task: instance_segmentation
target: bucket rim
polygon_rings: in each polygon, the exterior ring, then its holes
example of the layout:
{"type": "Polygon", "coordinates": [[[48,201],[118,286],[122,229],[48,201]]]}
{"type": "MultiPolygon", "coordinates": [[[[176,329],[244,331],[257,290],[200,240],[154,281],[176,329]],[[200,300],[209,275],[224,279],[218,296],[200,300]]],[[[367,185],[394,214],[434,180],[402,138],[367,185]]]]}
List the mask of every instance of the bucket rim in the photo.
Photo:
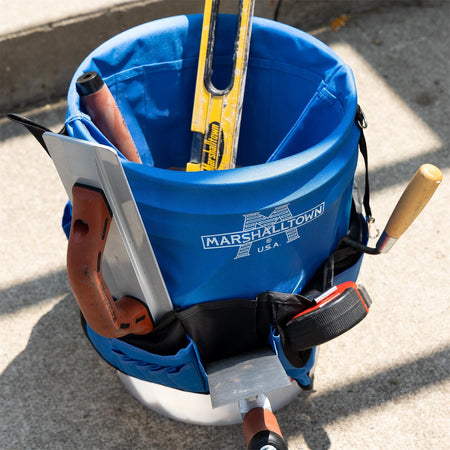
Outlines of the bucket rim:
{"type": "MultiPolygon", "coordinates": [[[[296,154],[273,161],[260,163],[225,171],[213,171],[191,172],[175,171],[148,165],[142,165],[128,161],[120,155],[126,172],[145,173],[145,176],[161,185],[171,185],[183,188],[193,187],[202,189],[214,187],[241,186],[263,181],[268,182],[283,176],[288,176],[301,169],[319,164],[334,151],[338,150],[348,138],[348,134],[352,131],[356,114],[357,102],[356,86],[350,67],[332,49],[315,37],[303,31],[292,26],[264,18],[254,17],[254,26],[273,32],[279,32],[295,39],[304,40],[335,60],[337,64],[349,69],[350,85],[348,99],[343,107],[344,115],[334,130],[319,142],[296,154]]],[[[75,84],[76,80],[90,61],[106,49],[111,48],[126,37],[129,39],[145,30],[145,35],[156,32],[166,33],[175,28],[188,27],[191,20],[200,21],[203,15],[199,14],[166,17],[135,26],[112,37],[93,50],[83,61],[77,69],[69,86],[66,124],[76,124],[82,129],[82,133],[91,141],[96,142],[94,138],[83,122],[87,117],[80,109],[79,97],[76,91],[75,84]]],[[[107,145],[109,142],[98,142],[107,145]]]]}

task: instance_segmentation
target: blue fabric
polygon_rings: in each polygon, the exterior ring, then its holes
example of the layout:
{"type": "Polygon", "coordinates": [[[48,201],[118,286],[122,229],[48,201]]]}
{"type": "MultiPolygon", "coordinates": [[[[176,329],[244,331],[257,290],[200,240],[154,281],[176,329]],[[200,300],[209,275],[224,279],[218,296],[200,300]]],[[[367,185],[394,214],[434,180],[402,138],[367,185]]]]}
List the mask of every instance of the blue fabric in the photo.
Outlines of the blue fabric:
{"type": "Polygon", "coordinates": [[[70,201],[68,201],[65,206],[62,219],[62,223],[61,224],[64,232],[68,240],[70,233],[71,224],[72,216],[72,206],[70,201]]]}
{"type": "Polygon", "coordinates": [[[120,340],[103,337],[95,333],[87,324],[86,331],[90,341],[104,359],[116,368],[126,374],[142,380],[191,392],[208,393],[208,386],[206,374],[199,360],[195,344],[189,339],[189,344],[185,349],[181,349],[176,355],[164,356],[150,353],[120,340]]]}
{"type": "MultiPolygon", "coordinates": [[[[354,122],[356,107],[356,91],[351,70],[327,47],[316,39],[296,29],[271,21],[255,18],[254,22],[237,164],[244,167],[232,171],[190,173],[162,170],[172,166],[184,167],[190,156],[191,133],[190,127],[202,16],[195,15],[168,18],[142,25],[116,36],[99,47],[80,65],[69,88],[66,127],[71,136],[109,144],[83,111],[75,86],[76,77],[88,70],[97,70],[104,78],[116,99],[139,149],[144,165],[123,161],[124,167],[174,305],[184,308],[200,302],[241,296],[251,298],[265,289],[287,292],[300,290],[347,231],[354,171],[356,166],[359,131],[354,122]],[[253,226],[247,214],[258,214],[255,233],[243,234],[253,226]],[[301,215],[315,210],[315,219],[309,221],[301,215]],[[280,206],[284,207],[285,220],[275,217],[280,206]],[[293,216],[303,223],[289,221],[293,216]]],[[[215,55],[215,77],[226,75],[230,49],[228,36],[233,36],[234,17],[221,15],[215,55]]]]}
{"type": "Polygon", "coordinates": [[[277,355],[286,371],[287,375],[294,379],[303,387],[309,387],[312,381],[311,378],[310,373],[313,368],[316,361],[316,348],[313,348],[307,362],[303,367],[299,368],[296,367],[291,364],[286,357],[283,351],[281,340],[281,338],[274,329],[270,336],[269,341],[274,351],[277,355]]]}
{"type": "MultiPolygon", "coordinates": [[[[124,32],[101,45],[85,59],[75,73],[69,89],[66,128],[70,136],[107,145],[111,145],[83,111],[74,83],[84,71],[99,71],[115,97],[137,146],[144,165],[123,161],[123,166],[175,307],[185,308],[200,302],[237,297],[253,298],[262,291],[299,292],[347,232],[358,149],[359,129],[354,123],[357,101],[355,85],[351,69],[324,44],[300,30],[260,18],[254,20],[237,161],[238,170],[193,173],[165,170],[171,167],[184,167],[189,160],[192,135],[190,129],[202,20],[202,15],[172,17],[148,23],[124,32]]],[[[88,328],[88,337],[103,357],[121,371],[141,379],[195,392],[207,392],[206,378],[193,343],[172,357],[153,355],[117,340],[100,337],[88,328]]],[[[229,37],[234,35],[235,17],[220,15],[215,50],[214,84],[227,84],[228,66],[232,49],[229,37]]],[[[289,374],[303,385],[311,383],[307,374],[314,363],[315,351],[304,369],[291,367],[283,354],[278,337],[272,336],[272,342],[289,374]]],[[[70,226],[70,203],[64,212],[63,227],[67,234],[70,226]]],[[[348,276],[356,278],[359,267],[348,276]]]]}

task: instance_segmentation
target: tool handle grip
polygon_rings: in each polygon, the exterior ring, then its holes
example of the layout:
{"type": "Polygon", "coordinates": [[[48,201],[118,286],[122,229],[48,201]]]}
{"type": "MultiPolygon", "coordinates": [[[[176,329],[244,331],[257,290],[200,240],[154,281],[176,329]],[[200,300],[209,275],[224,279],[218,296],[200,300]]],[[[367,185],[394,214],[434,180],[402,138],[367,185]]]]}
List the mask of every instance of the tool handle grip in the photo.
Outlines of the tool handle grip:
{"type": "Polygon", "coordinates": [[[114,300],[102,274],[102,264],[103,254],[112,218],[112,214],[109,208],[101,190],[87,186],[76,184],[72,190],[72,199],[73,213],[67,253],[67,269],[69,281],[75,297],[83,315],[89,325],[96,333],[109,338],[116,338],[131,334],[143,335],[152,331],[153,327],[150,315],[145,305],[135,298],[129,297],[122,297],[118,301],[114,300]]]}
{"type": "Polygon", "coordinates": [[[439,185],[443,178],[441,170],[432,164],[423,164],[417,171],[409,183],[398,202],[390,218],[380,239],[377,244],[377,248],[381,251],[386,252],[392,245],[386,246],[388,239],[393,242],[401,236],[418,216],[430,199],[439,185]]]}
{"type": "Polygon", "coordinates": [[[259,407],[253,409],[246,414],[243,420],[243,428],[248,450],[259,450],[265,448],[273,448],[277,450],[287,450],[287,446],[283,438],[278,422],[274,413],[264,408],[259,407]]]}
{"type": "Polygon", "coordinates": [[[116,102],[111,92],[108,87],[103,81],[97,72],[87,72],[78,78],[77,83],[77,90],[82,100],[83,105],[94,123],[110,142],[130,161],[142,164],[142,161],[132,137],[116,102]]]}

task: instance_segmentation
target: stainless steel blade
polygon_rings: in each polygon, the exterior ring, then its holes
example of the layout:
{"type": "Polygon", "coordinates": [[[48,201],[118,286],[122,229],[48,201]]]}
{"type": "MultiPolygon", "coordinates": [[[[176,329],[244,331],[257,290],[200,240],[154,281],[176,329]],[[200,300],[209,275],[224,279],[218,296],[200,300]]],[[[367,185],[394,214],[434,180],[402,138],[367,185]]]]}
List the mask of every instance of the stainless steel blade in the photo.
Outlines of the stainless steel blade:
{"type": "Polygon", "coordinates": [[[173,308],[166,286],[127,179],[117,153],[113,148],[53,133],[45,133],[43,136],[53,161],[69,197],[72,201],[72,187],[76,182],[102,189],[113,213],[113,219],[106,244],[103,261],[105,279],[114,298],[129,295],[145,301],[155,322],[173,308]]]}
{"type": "Polygon", "coordinates": [[[211,401],[213,408],[217,408],[240,400],[269,392],[276,389],[290,385],[291,381],[276,354],[269,348],[263,349],[214,362],[207,365],[206,370],[208,378],[211,401]]]}

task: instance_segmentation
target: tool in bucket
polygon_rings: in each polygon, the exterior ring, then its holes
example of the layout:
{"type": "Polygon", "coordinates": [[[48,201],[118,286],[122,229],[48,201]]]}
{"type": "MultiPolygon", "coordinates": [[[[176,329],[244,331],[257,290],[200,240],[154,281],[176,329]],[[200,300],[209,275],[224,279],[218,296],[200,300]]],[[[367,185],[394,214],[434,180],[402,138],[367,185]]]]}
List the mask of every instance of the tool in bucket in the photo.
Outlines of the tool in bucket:
{"type": "MultiPolygon", "coordinates": [[[[337,337],[354,327],[366,317],[372,302],[366,290],[352,282],[346,282],[336,286],[330,281],[330,288],[318,297],[311,300],[311,306],[289,320],[282,328],[285,350],[292,348],[299,351],[319,345],[337,337]]],[[[348,237],[344,237],[341,242],[362,252],[374,255],[388,252],[394,244],[414,221],[429,201],[440,184],[443,177],[441,170],[432,164],[423,164],[412,177],[396,205],[382,234],[373,248],[356,241],[348,237]]],[[[267,295],[278,295],[275,293],[268,293],[267,295]]]]}
{"type": "Polygon", "coordinates": [[[113,96],[101,77],[96,71],[89,71],[78,78],[76,84],[78,93],[83,102],[85,108],[92,120],[103,134],[107,137],[114,146],[121,151],[126,158],[131,161],[142,164],[141,158],[123,117],[113,96]]]}
{"type": "MultiPolygon", "coordinates": [[[[254,7],[254,0],[240,0],[236,27],[231,80],[225,89],[217,89],[212,82],[214,44],[219,8],[219,0],[207,0],[205,4],[191,129],[193,136],[190,161],[186,166],[186,171],[207,171],[231,169],[235,167],[239,133],[250,43],[251,23],[254,7]]],[[[264,393],[284,386],[288,386],[291,382],[277,356],[270,348],[226,359],[209,364],[206,368],[212,407],[215,408],[238,401],[243,418],[244,432],[248,448],[261,448],[268,445],[278,444],[276,448],[281,449],[286,448],[276,419],[270,408],[270,403],[264,393]],[[254,404],[257,398],[264,400],[254,404]]]]}
{"type": "Polygon", "coordinates": [[[270,402],[266,395],[268,392],[291,385],[292,381],[287,375],[277,355],[269,347],[210,363],[206,367],[212,407],[217,408],[231,403],[238,402],[243,422],[243,429],[248,449],[272,448],[282,450],[287,448],[282,436],[277,420],[271,409],[270,402]]]}
{"type": "MultiPolygon", "coordinates": [[[[236,27],[231,80],[225,89],[217,89],[212,82],[214,44],[219,8],[219,0],[207,0],[205,5],[191,130],[194,132],[191,151],[191,159],[186,168],[187,171],[207,171],[231,169],[235,167],[239,133],[250,43],[251,23],[254,7],[254,0],[240,0],[236,27]]],[[[270,407],[270,403],[265,394],[269,391],[287,386],[291,383],[277,355],[269,348],[225,359],[209,364],[206,368],[212,407],[216,408],[238,401],[243,420],[244,432],[248,448],[286,448],[277,420],[270,407]]]]}
{"type": "Polygon", "coordinates": [[[214,45],[220,0],[207,0],[205,4],[194,103],[191,128],[194,134],[192,143],[191,158],[186,168],[187,171],[218,170],[233,169],[235,165],[245,85],[251,33],[251,23],[254,7],[254,0],[239,0],[239,9],[237,20],[232,67],[232,77],[226,89],[217,89],[212,82],[214,45]]]}
{"type": "Polygon", "coordinates": [[[429,201],[440,184],[443,178],[443,174],[439,168],[431,164],[427,163],[420,166],[408,184],[401,196],[388,221],[383,232],[377,242],[375,248],[366,246],[347,237],[343,237],[343,242],[363,252],[376,255],[382,253],[387,253],[414,221],[429,201]]]}
{"type": "Polygon", "coordinates": [[[72,228],[69,240],[67,261],[69,281],[80,308],[87,322],[99,334],[106,337],[119,337],[130,334],[146,334],[152,331],[154,323],[173,308],[153,250],[117,153],[113,148],[52,133],[46,132],[43,138],[73,206],[72,228]],[[120,299],[115,302],[113,297],[120,299]]]}
{"type": "MultiPolygon", "coordinates": [[[[312,302],[305,303],[307,309],[301,312],[297,311],[297,312],[291,314],[290,311],[286,311],[290,314],[284,314],[291,322],[289,325],[294,333],[296,325],[298,328],[303,327],[303,321],[309,319],[310,315],[319,316],[322,312],[328,310],[334,312],[339,312],[340,306],[339,302],[343,302],[347,299],[354,300],[359,306],[363,306],[361,310],[364,310],[364,314],[368,313],[367,312],[358,295],[354,295],[358,293],[353,291],[355,290],[354,287],[350,287],[346,288],[342,287],[335,290],[337,291],[329,291],[322,297],[316,298],[315,304],[312,302]]],[[[258,425],[265,421],[270,412],[268,406],[269,406],[266,401],[263,393],[266,388],[262,387],[258,387],[256,391],[261,391],[262,393],[251,397],[247,397],[239,401],[239,405],[241,412],[244,416],[244,431],[249,447],[253,446],[252,440],[253,440],[252,436],[255,436],[255,433],[260,436],[261,436],[260,432],[255,424],[258,425]],[[249,424],[247,429],[245,424],[249,424]],[[252,419],[256,418],[256,420],[252,419]],[[246,437],[251,436],[248,438],[246,437]]],[[[105,257],[107,260],[107,253],[111,246],[114,239],[113,231],[116,226],[113,219],[109,233],[105,233],[105,237],[107,236],[106,240],[105,251],[105,257]]],[[[100,345],[99,346],[97,342],[107,342],[110,340],[104,339],[100,336],[97,336],[98,341],[96,341],[97,343],[93,343],[93,346],[97,349],[104,359],[108,360],[109,353],[100,345]]],[[[139,373],[143,374],[143,371],[141,371],[143,364],[143,359],[138,358],[137,357],[135,361],[131,361],[131,359],[126,351],[124,351],[124,356],[126,359],[127,364],[134,363],[136,368],[139,368],[139,373]]],[[[127,369],[122,372],[130,376],[130,377],[137,376],[143,384],[150,384],[155,383],[155,379],[148,378],[144,378],[144,375],[140,375],[136,375],[136,372],[127,372],[127,369]]],[[[99,205],[102,201],[105,206],[104,211],[102,214],[102,217],[108,217],[108,209],[105,204],[108,204],[109,200],[105,202],[105,201],[100,199],[98,195],[91,195],[99,205]]],[[[190,388],[194,391],[191,387],[186,387],[188,386],[187,382],[179,387],[178,385],[176,389],[172,389],[171,392],[174,393],[182,392],[183,390],[189,391],[189,394],[191,394],[190,388]]],[[[178,403],[174,409],[184,409],[179,406],[185,407],[183,408],[188,409],[192,403],[196,403],[190,397],[190,401],[186,401],[178,403]]],[[[292,342],[299,345],[299,348],[303,348],[306,346],[310,346],[312,342],[299,342],[292,339],[292,342]]],[[[204,333],[205,340],[210,341],[210,335],[207,333],[205,333],[203,321],[200,327],[202,332],[204,333]]],[[[67,129],[69,133],[73,133],[73,135],[78,137],[79,135],[75,134],[74,128],[71,130],[70,126],[70,122],[67,123],[68,127],[67,129]]],[[[108,274],[106,270],[108,267],[107,261],[106,260],[104,266],[104,271],[105,279],[108,278],[108,274]]],[[[120,288],[124,291],[123,293],[124,295],[129,294],[128,289],[122,287],[122,284],[120,284],[120,288]]],[[[114,343],[118,345],[123,344],[122,340],[118,339],[113,339],[114,343]]],[[[80,227],[80,234],[83,238],[83,222],[79,223],[80,227]]],[[[108,287],[109,287],[116,292],[117,286],[113,286],[113,282],[110,286],[108,282],[108,287]]],[[[179,372],[179,367],[173,368],[173,366],[169,369],[174,372],[179,372]]],[[[136,51],[136,47],[142,48],[140,46],[136,46],[133,41],[130,46],[136,51]]],[[[214,396],[214,380],[210,383],[211,385],[211,390],[214,396]]],[[[218,407],[216,410],[210,410],[209,408],[207,414],[213,415],[213,412],[217,411],[218,407]]],[[[172,59],[178,61],[181,59],[180,55],[176,54],[177,57],[172,59]]],[[[114,52],[118,51],[120,46],[114,45],[114,52]]],[[[298,183],[298,180],[302,180],[302,177],[296,177],[296,182],[295,187],[298,183]]],[[[276,344],[277,351],[282,350],[278,344],[278,340],[276,344]]],[[[242,395],[249,395],[252,393],[249,391],[245,391],[242,395]]],[[[146,167],[140,166],[139,172],[144,171],[146,167]]],[[[145,39],[145,42],[151,41],[152,45],[154,45],[154,40],[145,39]]],[[[118,236],[120,240],[120,235],[116,227],[116,237],[118,236]]],[[[270,287],[272,285],[265,280],[264,279],[264,283],[270,287]]],[[[267,435],[267,430],[262,430],[262,435],[267,435]]],[[[142,47],[146,50],[145,54],[148,54],[147,50],[144,45],[144,39],[143,42],[142,47]]],[[[355,251],[357,252],[352,252],[357,254],[358,258],[361,257],[359,251],[355,251]]],[[[177,49],[182,46],[171,46],[171,48],[177,49]]],[[[132,346],[131,347],[135,352],[138,347],[132,346]]],[[[167,404],[167,395],[164,398],[164,403],[167,404]]],[[[207,367],[208,372],[210,375],[212,369],[207,367]]],[[[160,77],[164,79],[164,83],[167,84],[166,77],[160,77]]],[[[185,220],[180,220],[184,227],[185,225],[185,220]]],[[[185,28],[183,28],[183,39],[185,35],[185,28]]],[[[77,121],[79,115],[77,109],[76,113],[77,121]]],[[[178,189],[176,194],[181,193],[182,190],[178,189]]],[[[298,338],[297,333],[292,336],[294,338],[298,338]]],[[[81,187],[83,188],[82,192],[88,192],[84,188],[84,186],[81,187]]],[[[320,344],[316,339],[313,344],[320,344]]],[[[180,179],[185,176],[182,174],[176,174],[180,175],[180,179]]],[[[142,199],[139,199],[137,203],[141,204],[142,199]]],[[[159,24],[158,27],[159,29],[163,28],[166,29],[166,27],[161,27],[159,24]]],[[[363,242],[363,238],[359,239],[359,243],[363,242]]],[[[184,252],[189,254],[190,258],[192,259],[192,255],[188,252],[184,252]]],[[[223,316],[219,316],[219,320],[223,320],[223,316]]],[[[145,189],[143,189],[143,195],[148,195],[145,193],[145,189]]],[[[344,230],[340,236],[344,235],[346,230],[344,230]]],[[[126,283],[128,280],[118,280],[122,282],[122,281],[126,283]]],[[[91,71],[92,66],[86,67],[91,71]]],[[[254,26],[254,31],[256,31],[258,27],[254,26]]],[[[127,62],[133,59],[131,58],[127,58],[127,62]]],[[[164,146],[164,153],[168,149],[164,146]]],[[[194,178],[192,177],[185,177],[191,180],[194,178]]],[[[273,189],[273,185],[271,184],[269,189],[273,189]]],[[[143,340],[147,339],[147,336],[141,338],[143,340]]],[[[200,389],[194,392],[205,392],[200,390],[200,389]]],[[[133,31],[133,40],[136,35],[133,31]]],[[[291,57],[291,53],[292,49],[289,52],[289,57],[291,57]]],[[[107,74],[105,73],[106,76],[111,76],[111,73],[107,74]]],[[[165,185],[168,184],[166,179],[164,181],[165,185]]],[[[94,189],[90,189],[96,194],[97,193],[94,189]]],[[[155,207],[152,211],[152,215],[156,209],[155,207]]],[[[330,254],[328,253],[323,257],[325,258],[330,254]]],[[[278,23],[276,26],[278,28],[281,26],[278,23]]],[[[239,334],[238,339],[243,339],[239,334]]],[[[236,403],[233,405],[237,408],[238,405],[236,403]]],[[[177,79],[181,77],[177,73],[177,79]]],[[[139,298],[139,294],[133,294],[139,298]]],[[[287,40],[282,42],[286,45],[287,40]]],[[[143,218],[144,216],[144,210],[142,210],[143,218]]],[[[266,421],[272,423],[271,419],[266,421]]],[[[273,446],[271,447],[276,447],[276,445],[269,444],[273,446]]],[[[259,108],[257,108],[258,114],[259,116],[259,108]]],[[[97,253],[93,252],[93,255],[97,255],[97,253]]],[[[351,184],[351,180],[349,180],[349,185],[351,184]]],[[[99,232],[96,232],[97,237],[98,236],[99,232]]],[[[134,275],[134,280],[136,280],[136,276],[134,275]]],[[[205,396],[199,394],[202,398],[205,396]]],[[[219,288],[218,292],[222,293],[219,288]]],[[[119,293],[118,297],[123,294],[119,293]]],[[[348,248],[345,250],[353,250],[348,248]]],[[[162,359],[159,354],[157,356],[162,359]]],[[[164,49],[167,50],[167,45],[164,49]]],[[[266,173],[271,172],[266,170],[266,173]]],[[[355,240],[356,241],[358,240],[358,236],[355,240]]],[[[266,287],[261,288],[266,290],[266,287]]],[[[274,428],[274,432],[277,433],[277,432],[274,428]]],[[[165,121],[167,118],[165,114],[165,121]]],[[[273,404],[275,407],[275,400],[273,404]]],[[[256,448],[261,448],[261,445],[258,447],[256,448]]],[[[159,168],[158,171],[162,172],[159,168]]],[[[222,219],[222,215],[221,217],[219,213],[220,218],[222,219]]],[[[167,37],[163,38],[167,40],[167,37]]],[[[293,42],[297,42],[294,39],[293,42]]],[[[241,172],[240,170],[235,172],[241,172]]],[[[82,181],[77,178],[78,181],[82,181]]],[[[177,184],[177,188],[180,186],[177,184]]],[[[330,221],[329,223],[335,223],[330,221]]],[[[177,267],[178,269],[178,265],[174,265],[177,267]]],[[[247,272],[242,270],[241,272],[247,272]]],[[[132,281],[136,283],[138,281],[132,281]]],[[[259,288],[257,292],[260,292],[259,288]]],[[[174,302],[176,301],[174,296],[174,302]]],[[[151,364],[147,364],[148,367],[151,364]]],[[[289,38],[289,43],[291,40],[289,38]]],[[[111,58],[111,63],[113,62],[111,58]]],[[[85,66],[83,70],[86,69],[85,66]]],[[[171,91],[173,90],[171,86],[171,91]]],[[[235,175],[240,175],[239,173],[235,175]]],[[[114,219],[114,214],[112,218],[114,219]]],[[[316,234],[321,234],[316,232],[316,234]]],[[[283,295],[288,295],[287,293],[283,295]]],[[[331,337],[336,337],[335,335],[331,337]]],[[[179,178],[176,179],[179,181],[179,178]]],[[[148,225],[148,222],[145,223],[148,225]]],[[[313,250],[316,252],[316,249],[313,250]]],[[[92,143],[91,148],[92,151],[92,143]]],[[[69,196],[71,195],[69,192],[69,196]]],[[[200,32],[197,33],[200,34],[200,32]]],[[[291,164],[288,165],[291,166],[291,164]]],[[[74,180],[71,181],[74,182],[74,180]]],[[[137,195],[137,193],[134,194],[137,195]]],[[[322,235],[321,238],[322,241],[322,235]]],[[[305,257],[308,258],[308,256],[305,257]]],[[[164,269],[167,270],[167,268],[164,269]]],[[[242,311],[242,309],[239,310],[242,311]]],[[[209,404],[209,398],[208,401],[209,404]]],[[[204,404],[201,405],[204,406],[204,404]]],[[[85,180],[86,181],[90,180],[85,180]]]]}

